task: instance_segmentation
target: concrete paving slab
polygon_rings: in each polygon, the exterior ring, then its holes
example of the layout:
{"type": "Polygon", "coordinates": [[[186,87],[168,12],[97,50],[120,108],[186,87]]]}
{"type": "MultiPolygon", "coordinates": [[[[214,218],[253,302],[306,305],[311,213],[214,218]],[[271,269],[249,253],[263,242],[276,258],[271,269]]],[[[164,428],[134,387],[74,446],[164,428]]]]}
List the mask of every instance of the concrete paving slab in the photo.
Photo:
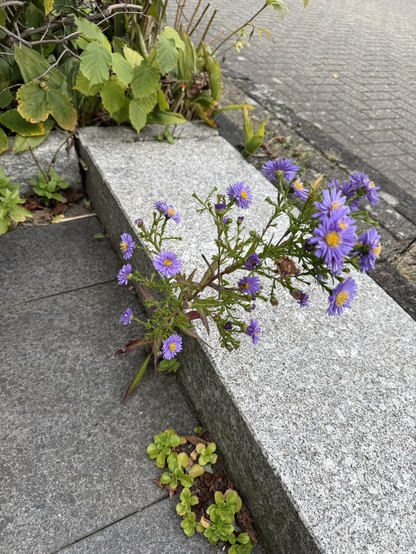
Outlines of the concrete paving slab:
{"type": "MultiPolygon", "coordinates": [[[[73,542],[141,509],[166,496],[151,481],[161,473],[144,451],[157,431],[173,426],[178,432],[191,432],[196,422],[174,375],[156,376],[150,373],[143,378],[138,391],[123,405],[121,401],[126,388],[142,360],[140,353],[124,358],[110,359],[111,354],[132,335],[132,329],[118,323],[119,314],[129,305],[140,318],[141,309],[132,293],[114,283],[107,283],[19,305],[0,309],[1,362],[0,391],[0,552],[16,554],[41,554],[54,552],[73,542]]],[[[155,520],[154,525],[163,525],[155,520]]]]}
{"type": "Polygon", "coordinates": [[[109,281],[115,279],[118,269],[117,261],[106,239],[96,240],[93,235],[103,232],[96,216],[75,221],[43,226],[20,227],[0,237],[0,305],[4,308],[5,306],[109,281]]]}
{"type": "MultiPolygon", "coordinates": [[[[72,142],[69,138],[69,133],[61,130],[53,130],[44,142],[34,149],[34,153],[40,164],[45,171],[59,149],[52,167],[57,173],[64,177],[69,186],[75,190],[82,190],[83,186],[78,159],[77,153],[72,142]],[[68,150],[66,145],[60,146],[68,139],[68,150]]],[[[11,177],[13,182],[21,183],[20,194],[26,193],[32,191],[32,186],[29,181],[37,177],[38,168],[29,150],[27,151],[15,154],[12,153],[12,145],[13,141],[9,139],[9,149],[0,155],[0,167],[2,167],[7,177],[11,177]]]]}
{"type": "MultiPolygon", "coordinates": [[[[261,343],[255,349],[248,340],[233,354],[221,350],[215,343],[215,330],[209,339],[199,330],[215,349],[210,351],[191,340],[185,340],[180,377],[194,406],[212,438],[219,444],[238,487],[248,500],[267,551],[271,553],[346,553],[415,553],[415,516],[411,508],[414,492],[411,477],[414,419],[414,389],[416,342],[416,323],[368,276],[354,275],[360,287],[352,309],[341,318],[330,318],[325,314],[326,299],[316,287],[310,288],[311,308],[300,311],[294,300],[282,292],[277,310],[261,304],[255,311],[262,329],[261,343]]],[[[150,221],[153,201],[166,200],[180,211],[182,219],[179,229],[185,240],[172,246],[188,272],[197,265],[202,271],[201,244],[209,257],[211,230],[203,216],[196,216],[191,194],[193,190],[203,197],[214,185],[225,191],[228,184],[241,179],[253,189],[254,203],[245,214],[249,225],[267,221],[268,212],[263,198],[274,193],[273,187],[227,143],[218,137],[177,141],[174,146],[162,143],[132,143],[111,141],[111,129],[82,129],[80,133],[82,151],[92,172],[87,175],[88,193],[112,240],[117,244],[121,230],[134,232],[133,222],[138,216],[150,221]]],[[[143,259],[142,271],[147,269],[143,259]]]]}
{"type": "Polygon", "coordinates": [[[214,554],[219,551],[213,546],[201,534],[195,533],[190,539],[185,535],[179,525],[180,520],[176,513],[174,500],[164,499],[143,510],[120,521],[82,540],[59,551],[63,554],[113,554],[117,553],[130,554],[193,554],[197,553],[206,554],[214,554]]]}

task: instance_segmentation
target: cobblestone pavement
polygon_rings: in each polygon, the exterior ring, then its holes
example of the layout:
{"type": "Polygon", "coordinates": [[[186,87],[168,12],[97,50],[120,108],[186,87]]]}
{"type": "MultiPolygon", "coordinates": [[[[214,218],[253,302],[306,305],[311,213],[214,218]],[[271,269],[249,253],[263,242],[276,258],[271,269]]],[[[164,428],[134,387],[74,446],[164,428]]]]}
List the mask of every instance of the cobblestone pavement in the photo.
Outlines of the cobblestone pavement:
{"type": "MultiPolygon", "coordinates": [[[[288,0],[289,11],[282,21],[278,13],[268,8],[254,22],[272,32],[275,43],[265,38],[261,45],[256,33],[250,41],[251,46],[236,53],[233,48],[226,53],[224,65],[266,87],[273,95],[296,113],[319,127],[348,150],[382,173],[408,194],[416,198],[416,2],[412,0],[397,0],[393,3],[388,0],[311,0],[304,11],[302,0],[288,0]]],[[[237,10],[237,2],[226,0],[212,0],[210,9],[218,7],[211,34],[215,35],[222,29],[235,29],[262,5],[258,0],[239,0],[237,10]]],[[[195,2],[187,0],[187,13],[195,2]]],[[[225,45],[218,52],[224,51],[225,45]]]]}

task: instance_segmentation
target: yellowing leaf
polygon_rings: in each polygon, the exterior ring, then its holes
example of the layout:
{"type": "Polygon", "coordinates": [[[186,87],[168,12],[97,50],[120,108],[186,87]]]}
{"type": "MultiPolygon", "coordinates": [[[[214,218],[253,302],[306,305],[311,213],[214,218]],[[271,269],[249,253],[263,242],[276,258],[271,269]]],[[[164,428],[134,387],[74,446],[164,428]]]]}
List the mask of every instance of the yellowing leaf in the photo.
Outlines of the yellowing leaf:
{"type": "Polygon", "coordinates": [[[51,89],[51,90],[47,92],[47,102],[51,113],[60,127],[69,131],[74,130],[77,122],[77,113],[71,103],[70,99],[66,95],[59,91],[51,89]]]}
{"type": "Polygon", "coordinates": [[[66,218],[65,217],[63,214],[59,214],[55,216],[51,219],[51,223],[56,223],[66,218]]]}
{"type": "Polygon", "coordinates": [[[7,137],[4,131],[0,127],[0,153],[7,149],[8,147],[8,142],[7,137]]]}
{"type": "Polygon", "coordinates": [[[50,112],[46,102],[46,93],[45,88],[41,87],[38,81],[34,81],[34,82],[21,86],[17,92],[16,97],[18,101],[18,105],[17,110],[24,119],[32,123],[37,123],[41,121],[45,121],[48,117],[50,112]]]}
{"type": "Polygon", "coordinates": [[[47,15],[52,11],[53,7],[53,0],[43,0],[44,9],[45,15],[47,15]]]}
{"type": "Polygon", "coordinates": [[[319,176],[312,185],[313,190],[317,190],[316,189],[322,180],[324,176],[324,174],[322,174],[321,176],[320,174],[320,178],[319,176]]]}
{"type": "Polygon", "coordinates": [[[144,58],[137,52],[131,49],[127,46],[126,45],[123,49],[124,55],[126,59],[132,67],[139,66],[142,62],[144,58]]]}
{"type": "Polygon", "coordinates": [[[24,136],[35,136],[44,134],[44,128],[43,124],[39,122],[34,124],[27,121],[18,113],[16,109],[12,109],[0,114],[0,123],[12,131],[24,136]]]}
{"type": "Polygon", "coordinates": [[[25,137],[18,134],[15,135],[12,148],[12,153],[15,154],[28,150],[29,145],[34,148],[43,142],[47,137],[55,124],[55,122],[51,117],[43,123],[45,132],[42,135],[30,137],[25,137]]]}

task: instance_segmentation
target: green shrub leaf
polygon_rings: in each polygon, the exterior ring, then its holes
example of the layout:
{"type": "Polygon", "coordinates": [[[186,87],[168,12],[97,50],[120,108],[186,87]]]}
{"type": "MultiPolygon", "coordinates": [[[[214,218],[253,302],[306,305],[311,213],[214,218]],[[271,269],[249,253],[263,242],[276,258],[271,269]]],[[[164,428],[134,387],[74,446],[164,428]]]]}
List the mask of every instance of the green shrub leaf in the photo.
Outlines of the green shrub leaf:
{"type": "Polygon", "coordinates": [[[47,77],[48,75],[48,83],[51,87],[59,89],[62,85],[64,81],[64,78],[56,68],[49,70],[50,66],[46,59],[39,53],[21,44],[20,49],[15,42],[14,49],[15,59],[19,67],[22,77],[26,84],[38,78],[42,74],[48,70],[47,77]]]}
{"type": "Polygon", "coordinates": [[[164,111],[159,110],[155,110],[149,114],[148,119],[148,123],[156,123],[164,125],[169,125],[178,124],[186,122],[185,117],[181,114],[164,111]]]}
{"type": "Polygon", "coordinates": [[[35,136],[44,134],[44,127],[42,123],[31,123],[27,121],[18,113],[16,109],[12,109],[0,114],[0,123],[12,131],[24,136],[35,136]]]}
{"type": "Polygon", "coordinates": [[[18,105],[17,110],[24,119],[32,123],[36,123],[44,121],[48,118],[50,112],[47,105],[45,88],[41,88],[39,81],[34,81],[34,82],[24,85],[18,89],[16,97],[18,101],[18,105]]]}
{"type": "Polygon", "coordinates": [[[129,111],[130,121],[133,126],[138,133],[142,129],[143,129],[146,124],[147,118],[147,112],[145,107],[141,100],[137,99],[130,100],[129,111]]]}
{"type": "Polygon", "coordinates": [[[8,147],[8,142],[7,137],[4,131],[0,127],[0,153],[7,149],[8,147]]]}
{"type": "Polygon", "coordinates": [[[111,76],[109,80],[104,83],[100,92],[103,103],[104,108],[112,115],[116,112],[120,110],[124,105],[124,100],[125,96],[123,87],[119,83],[117,77],[111,76]]]}
{"type": "Polygon", "coordinates": [[[51,117],[43,123],[45,132],[41,135],[32,137],[26,137],[16,134],[14,138],[12,149],[13,154],[15,154],[28,150],[29,145],[34,148],[43,142],[47,137],[54,126],[55,122],[51,117]]]}
{"type": "Polygon", "coordinates": [[[161,36],[163,36],[169,39],[173,39],[176,48],[183,50],[185,49],[185,44],[176,30],[169,26],[165,26],[162,31],[161,36]]]}
{"type": "Polygon", "coordinates": [[[73,88],[78,91],[87,96],[93,96],[99,92],[101,88],[101,83],[97,84],[91,85],[90,81],[86,78],[80,70],[77,74],[75,84],[73,88]]]}
{"type": "Polygon", "coordinates": [[[140,65],[135,67],[133,71],[133,78],[130,85],[135,98],[143,98],[148,96],[155,92],[159,79],[159,73],[153,66],[146,61],[143,61],[140,65]]]}
{"type": "Polygon", "coordinates": [[[108,71],[112,61],[112,57],[109,51],[103,46],[97,42],[91,42],[81,55],[80,69],[85,77],[89,80],[91,85],[102,83],[107,80],[109,76],[108,71]]]}
{"type": "Polygon", "coordinates": [[[126,59],[133,69],[135,66],[139,66],[142,62],[144,58],[137,52],[131,49],[127,46],[126,45],[123,49],[124,55],[126,59]]]}
{"type": "Polygon", "coordinates": [[[162,33],[158,39],[156,53],[156,58],[158,66],[162,74],[168,73],[168,72],[173,70],[176,67],[179,55],[173,39],[165,37],[162,33]]]}
{"type": "Polygon", "coordinates": [[[101,44],[111,53],[111,46],[108,40],[104,34],[99,27],[92,22],[86,19],[82,19],[74,18],[74,22],[78,29],[86,38],[97,41],[101,44]]]}
{"type": "Polygon", "coordinates": [[[59,126],[66,130],[71,131],[75,128],[77,121],[77,114],[70,100],[66,95],[59,91],[51,89],[52,90],[47,91],[47,100],[48,106],[52,115],[55,119],[59,126]]]}
{"type": "Polygon", "coordinates": [[[126,83],[124,84],[129,85],[133,77],[133,71],[132,66],[122,55],[118,53],[114,53],[112,56],[112,69],[122,83],[126,83]]]}

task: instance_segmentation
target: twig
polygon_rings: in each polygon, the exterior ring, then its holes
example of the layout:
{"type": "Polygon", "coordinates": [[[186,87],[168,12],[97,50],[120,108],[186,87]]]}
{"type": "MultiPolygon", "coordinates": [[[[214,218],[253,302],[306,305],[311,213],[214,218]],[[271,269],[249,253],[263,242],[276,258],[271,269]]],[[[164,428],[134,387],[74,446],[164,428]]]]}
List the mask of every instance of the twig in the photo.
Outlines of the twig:
{"type": "Polygon", "coordinates": [[[12,5],[18,6],[22,6],[24,7],[30,3],[28,2],[23,2],[16,0],[8,0],[4,2],[1,2],[0,4],[0,8],[4,8],[8,6],[14,6],[12,5]]]}
{"type": "Polygon", "coordinates": [[[196,7],[188,23],[186,30],[187,35],[189,31],[196,14],[198,12],[201,2],[201,0],[198,0],[197,6],[196,7]]]}
{"type": "Polygon", "coordinates": [[[49,182],[49,179],[42,168],[38,160],[35,155],[31,146],[29,144],[28,147],[33,158],[36,164],[47,182],[49,182]]]}
{"type": "MultiPolygon", "coordinates": [[[[58,148],[55,153],[49,164],[47,169],[47,173],[49,173],[49,171],[52,165],[55,161],[58,154],[60,150],[67,142],[73,136],[71,133],[58,148]]],[[[67,151],[68,153],[68,150],[67,151]]]]}
{"type": "Polygon", "coordinates": [[[202,37],[200,41],[200,43],[203,43],[204,40],[214,19],[216,15],[217,11],[216,9],[215,9],[210,19],[202,37]]]}
{"type": "Polygon", "coordinates": [[[193,32],[196,30],[199,25],[205,14],[209,8],[210,7],[210,3],[208,3],[204,9],[202,13],[197,22],[189,34],[189,37],[192,36],[193,32]]]}

